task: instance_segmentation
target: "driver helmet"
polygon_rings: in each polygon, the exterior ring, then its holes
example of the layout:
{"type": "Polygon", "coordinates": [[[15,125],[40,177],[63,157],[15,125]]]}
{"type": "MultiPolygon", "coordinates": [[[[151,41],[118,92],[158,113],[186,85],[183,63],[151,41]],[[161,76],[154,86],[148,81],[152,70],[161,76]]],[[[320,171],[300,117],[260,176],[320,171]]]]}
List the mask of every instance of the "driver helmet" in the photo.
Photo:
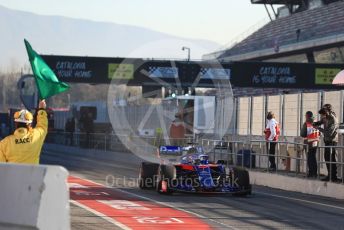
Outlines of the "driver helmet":
{"type": "Polygon", "coordinates": [[[208,164],[209,163],[208,158],[209,160],[209,156],[204,154],[203,154],[199,156],[200,162],[202,164],[208,164]]]}

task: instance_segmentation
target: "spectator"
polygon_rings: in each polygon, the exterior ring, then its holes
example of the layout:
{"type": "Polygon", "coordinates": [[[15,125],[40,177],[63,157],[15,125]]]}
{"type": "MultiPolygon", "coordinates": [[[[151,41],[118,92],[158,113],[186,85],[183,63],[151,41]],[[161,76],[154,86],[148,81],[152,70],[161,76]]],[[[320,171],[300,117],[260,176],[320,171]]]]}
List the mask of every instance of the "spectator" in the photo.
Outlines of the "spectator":
{"type": "Polygon", "coordinates": [[[39,164],[39,160],[41,151],[48,129],[48,123],[47,114],[45,110],[46,106],[44,99],[39,104],[39,109],[37,113],[37,124],[35,128],[32,128],[31,125],[33,121],[33,115],[29,111],[25,110],[17,111],[14,115],[14,120],[16,129],[13,135],[8,136],[0,142],[0,162],[16,163],[35,164],[39,164]]]}
{"type": "Polygon", "coordinates": [[[81,126],[80,129],[83,132],[85,132],[84,138],[85,136],[85,138],[82,144],[81,143],[81,147],[90,148],[92,148],[92,135],[94,132],[94,123],[93,116],[91,112],[87,110],[85,110],[81,115],[80,121],[79,122],[81,126]]]}
{"type": "Polygon", "coordinates": [[[320,121],[316,122],[313,124],[319,131],[323,133],[324,142],[326,147],[324,156],[328,173],[326,177],[321,180],[326,181],[338,181],[337,175],[336,156],[336,152],[335,148],[330,146],[336,146],[338,141],[338,133],[337,135],[338,124],[337,119],[335,114],[332,110],[332,106],[329,104],[325,104],[322,109],[318,110],[321,117],[320,121]],[[328,163],[331,161],[333,163],[328,163]],[[323,127],[319,126],[323,125],[323,127]]]}
{"type": "Polygon", "coordinates": [[[68,141],[69,137],[70,121],[70,119],[66,119],[68,120],[66,121],[64,130],[65,132],[65,144],[68,145],[69,145],[68,141]]]}
{"type": "Polygon", "coordinates": [[[275,116],[273,112],[269,111],[267,115],[267,123],[266,127],[264,131],[265,135],[267,150],[269,155],[269,159],[270,165],[269,170],[274,171],[276,170],[275,155],[276,141],[278,141],[279,133],[280,135],[279,125],[277,121],[275,120],[275,116]]]}
{"type": "Polygon", "coordinates": [[[92,142],[92,136],[94,132],[94,123],[93,116],[91,112],[88,112],[86,116],[86,118],[84,122],[84,127],[86,131],[86,142],[87,148],[91,148],[93,147],[92,142]]]}
{"type": "Polygon", "coordinates": [[[308,172],[307,177],[312,178],[316,178],[317,176],[317,165],[316,154],[319,141],[320,132],[313,126],[314,120],[313,114],[311,111],[307,111],[305,115],[306,120],[302,127],[301,132],[301,137],[305,138],[305,144],[308,144],[307,162],[308,166],[308,172]]]}
{"type": "Polygon", "coordinates": [[[66,136],[66,144],[68,144],[72,146],[73,146],[74,140],[73,140],[75,129],[75,121],[74,117],[70,118],[69,118],[66,123],[65,127],[65,131],[67,135],[66,136]],[[69,143],[68,141],[69,138],[69,143]]]}

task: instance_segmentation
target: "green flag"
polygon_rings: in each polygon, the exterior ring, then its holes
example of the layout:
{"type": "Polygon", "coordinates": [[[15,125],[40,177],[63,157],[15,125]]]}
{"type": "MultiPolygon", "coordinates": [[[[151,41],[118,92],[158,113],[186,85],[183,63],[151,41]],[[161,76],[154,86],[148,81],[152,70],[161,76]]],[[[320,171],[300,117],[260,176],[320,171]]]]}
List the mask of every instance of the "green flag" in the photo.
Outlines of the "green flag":
{"type": "Polygon", "coordinates": [[[41,56],[34,51],[29,43],[25,38],[24,41],[29,58],[33,73],[35,77],[36,84],[39,92],[39,96],[41,100],[63,92],[69,89],[69,87],[66,83],[62,82],[60,82],[55,74],[50,68],[44,61],[41,56]]]}

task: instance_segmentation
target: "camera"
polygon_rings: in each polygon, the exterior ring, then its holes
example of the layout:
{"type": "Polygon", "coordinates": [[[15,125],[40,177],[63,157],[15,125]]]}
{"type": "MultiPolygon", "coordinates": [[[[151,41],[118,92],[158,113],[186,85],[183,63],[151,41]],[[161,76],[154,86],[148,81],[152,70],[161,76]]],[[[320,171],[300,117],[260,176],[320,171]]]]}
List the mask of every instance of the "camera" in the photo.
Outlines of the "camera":
{"type": "Polygon", "coordinates": [[[320,121],[316,121],[318,122],[313,122],[312,125],[315,126],[319,126],[323,123],[320,121]]]}

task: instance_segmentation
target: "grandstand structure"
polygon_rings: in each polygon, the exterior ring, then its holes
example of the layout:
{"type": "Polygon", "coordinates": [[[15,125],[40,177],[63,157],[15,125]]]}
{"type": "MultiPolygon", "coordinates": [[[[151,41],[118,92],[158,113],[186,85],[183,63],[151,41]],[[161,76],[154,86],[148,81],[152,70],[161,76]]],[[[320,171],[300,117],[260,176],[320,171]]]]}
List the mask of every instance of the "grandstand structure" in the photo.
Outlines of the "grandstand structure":
{"type": "Polygon", "coordinates": [[[283,62],[299,62],[322,63],[344,63],[344,1],[340,0],[250,0],[254,4],[264,4],[271,20],[271,21],[264,26],[241,41],[225,49],[204,55],[203,58],[207,60],[216,59],[220,61],[260,61],[283,62]],[[275,10],[274,5],[284,5],[275,10]],[[268,6],[272,7],[268,12],[268,6]]]}
{"type": "MultiPolygon", "coordinates": [[[[260,4],[265,6],[271,21],[241,41],[234,44],[224,49],[203,56],[203,60],[217,60],[221,62],[236,62],[247,61],[270,62],[293,63],[315,63],[340,64],[344,63],[344,0],[251,0],[252,4],[260,4]],[[279,6],[276,11],[276,5],[279,6]]],[[[301,89],[257,88],[243,88],[233,87],[234,95],[238,97],[243,96],[267,95],[302,92],[311,92],[320,90],[301,89]]]]}

